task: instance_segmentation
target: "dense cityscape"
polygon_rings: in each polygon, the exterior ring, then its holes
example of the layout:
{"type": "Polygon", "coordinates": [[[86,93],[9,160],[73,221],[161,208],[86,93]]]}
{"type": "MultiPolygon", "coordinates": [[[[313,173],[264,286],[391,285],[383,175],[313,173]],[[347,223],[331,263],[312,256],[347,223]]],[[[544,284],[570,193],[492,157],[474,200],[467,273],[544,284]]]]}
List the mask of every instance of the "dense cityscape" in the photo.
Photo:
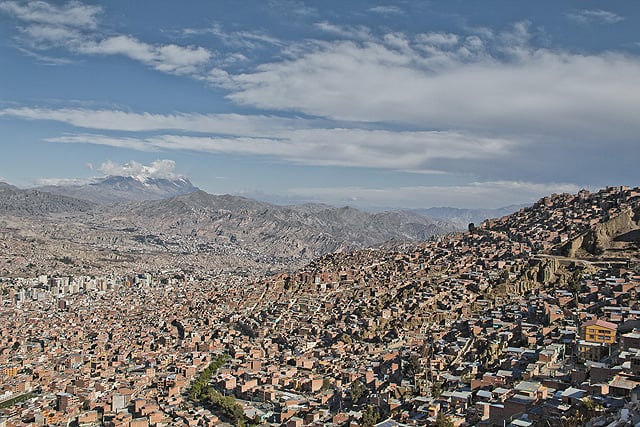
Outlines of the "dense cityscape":
{"type": "Polygon", "coordinates": [[[133,1],[127,0],[0,0],[0,427],[578,427],[640,427],[640,119],[640,1],[602,1],[248,0],[133,1]]]}
{"type": "Polygon", "coordinates": [[[299,271],[255,279],[203,272],[141,271],[128,274],[4,277],[0,283],[2,306],[0,313],[0,427],[58,425],[103,426],[326,425],[362,426],[435,425],[622,425],[640,421],[640,321],[637,223],[640,210],[640,188],[612,187],[593,193],[552,195],[509,216],[470,226],[467,232],[441,236],[422,243],[390,243],[376,248],[324,255],[299,271]]]}

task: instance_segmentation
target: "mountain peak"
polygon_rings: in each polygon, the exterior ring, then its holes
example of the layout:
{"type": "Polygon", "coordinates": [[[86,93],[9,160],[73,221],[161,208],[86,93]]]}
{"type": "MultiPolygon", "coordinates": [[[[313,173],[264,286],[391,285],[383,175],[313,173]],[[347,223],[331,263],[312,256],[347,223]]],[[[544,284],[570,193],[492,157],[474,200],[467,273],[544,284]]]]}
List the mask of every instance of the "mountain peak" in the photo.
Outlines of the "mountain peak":
{"type": "Polygon", "coordinates": [[[0,181],[0,191],[17,190],[18,190],[18,188],[12,185],[5,182],[0,181]]]}
{"type": "Polygon", "coordinates": [[[157,178],[145,176],[132,176],[110,175],[105,177],[95,179],[90,183],[78,185],[51,185],[39,188],[43,191],[69,196],[102,204],[107,204],[130,201],[159,200],[199,191],[186,177],[166,178],[157,178]]]}

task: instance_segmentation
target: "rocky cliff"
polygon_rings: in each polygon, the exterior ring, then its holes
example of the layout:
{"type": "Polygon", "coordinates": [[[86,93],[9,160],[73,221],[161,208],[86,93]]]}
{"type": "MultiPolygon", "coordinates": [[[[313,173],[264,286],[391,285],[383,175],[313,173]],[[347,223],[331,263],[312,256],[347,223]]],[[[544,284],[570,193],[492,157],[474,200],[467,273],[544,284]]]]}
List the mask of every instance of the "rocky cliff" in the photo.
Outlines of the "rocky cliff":
{"type": "Polygon", "coordinates": [[[640,228],[640,224],[638,221],[638,213],[631,209],[627,209],[609,220],[595,226],[570,241],[562,247],[561,253],[571,258],[583,256],[596,255],[602,255],[608,250],[619,250],[624,249],[633,244],[637,238],[632,238],[640,228]],[[619,238],[626,235],[632,237],[629,239],[619,238]]]}

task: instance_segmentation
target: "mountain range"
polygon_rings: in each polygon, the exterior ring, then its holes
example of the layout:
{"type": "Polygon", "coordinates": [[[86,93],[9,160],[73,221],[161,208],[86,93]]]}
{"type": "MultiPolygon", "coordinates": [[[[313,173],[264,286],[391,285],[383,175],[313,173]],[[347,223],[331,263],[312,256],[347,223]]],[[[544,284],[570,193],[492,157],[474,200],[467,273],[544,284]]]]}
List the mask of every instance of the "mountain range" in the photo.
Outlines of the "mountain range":
{"type": "Polygon", "coordinates": [[[349,207],[338,208],[320,204],[281,206],[230,195],[212,195],[196,188],[186,179],[139,179],[131,177],[107,177],[88,184],[67,186],[50,186],[24,190],[5,184],[0,187],[0,227],[7,239],[15,244],[8,249],[22,248],[12,255],[5,253],[0,266],[0,275],[19,271],[24,274],[24,268],[43,269],[52,262],[62,271],[73,271],[74,267],[102,269],[140,269],[167,268],[176,263],[198,270],[263,272],[299,267],[315,257],[332,252],[375,246],[388,241],[420,241],[454,231],[455,227],[445,221],[430,219],[414,213],[401,211],[369,213],[349,207]],[[29,263],[19,254],[31,253],[29,263]],[[60,259],[67,260],[64,264],[53,262],[60,259]]]}
{"type": "Polygon", "coordinates": [[[543,199],[530,207],[521,209],[517,206],[485,211],[439,208],[416,211],[393,211],[370,213],[349,207],[338,208],[321,204],[281,206],[230,195],[212,195],[196,188],[186,179],[142,179],[130,177],[107,177],[88,184],[24,189],[0,182],[0,277],[7,276],[49,273],[67,274],[88,273],[182,270],[200,273],[261,275],[295,270],[324,254],[346,252],[361,248],[380,247],[408,242],[420,242],[467,227],[470,222],[482,223],[487,216],[502,217],[482,224],[504,224],[505,231],[524,227],[538,233],[540,221],[548,221],[539,215],[550,204],[558,209],[555,240],[569,242],[562,252],[571,255],[584,251],[595,253],[636,244],[638,212],[627,221],[625,215],[575,240],[572,236],[578,228],[577,218],[563,219],[562,207],[577,202],[576,213],[585,211],[583,196],[564,195],[543,199]],[[449,220],[429,218],[423,215],[445,217],[449,220]]]}
{"type": "MultiPolygon", "coordinates": [[[[195,192],[200,190],[184,177],[173,178],[175,179],[131,176],[106,176],[81,184],[49,185],[36,188],[36,190],[88,201],[102,205],[133,201],[160,200],[195,192]]],[[[528,205],[513,205],[496,209],[464,209],[448,207],[435,207],[424,209],[418,209],[406,210],[405,219],[412,221],[411,217],[415,214],[425,217],[448,229],[466,230],[470,222],[478,225],[487,219],[501,217],[515,212],[528,205]]],[[[295,210],[309,213],[330,211],[333,207],[324,204],[311,203],[291,207],[295,210]]],[[[362,212],[355,209],[350,208],[343,212],[338,221],[351,220],[358,222],[362,221],[362,212]],[[359,212],[349,218],[349,212],[359,212]]],[[[393,210],[398,217],[400,211],[393,210]]],[[[389,211],[385,211],[384,215],[389,216],[389,211]]]]}

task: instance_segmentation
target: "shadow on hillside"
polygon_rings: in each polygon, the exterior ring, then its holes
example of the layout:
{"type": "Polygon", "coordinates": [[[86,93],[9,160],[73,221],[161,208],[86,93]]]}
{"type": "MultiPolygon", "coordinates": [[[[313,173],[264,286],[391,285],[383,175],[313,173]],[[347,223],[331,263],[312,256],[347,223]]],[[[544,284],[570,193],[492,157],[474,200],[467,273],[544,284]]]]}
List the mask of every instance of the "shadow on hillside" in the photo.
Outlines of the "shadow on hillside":
{"type": "Polygon", "coordinates": [[[618,236],[613,239],[613,241],[618,242],[630,242],[628,243],[640,241],[640,229],[637,230],[633,230],[618,236]]]}

